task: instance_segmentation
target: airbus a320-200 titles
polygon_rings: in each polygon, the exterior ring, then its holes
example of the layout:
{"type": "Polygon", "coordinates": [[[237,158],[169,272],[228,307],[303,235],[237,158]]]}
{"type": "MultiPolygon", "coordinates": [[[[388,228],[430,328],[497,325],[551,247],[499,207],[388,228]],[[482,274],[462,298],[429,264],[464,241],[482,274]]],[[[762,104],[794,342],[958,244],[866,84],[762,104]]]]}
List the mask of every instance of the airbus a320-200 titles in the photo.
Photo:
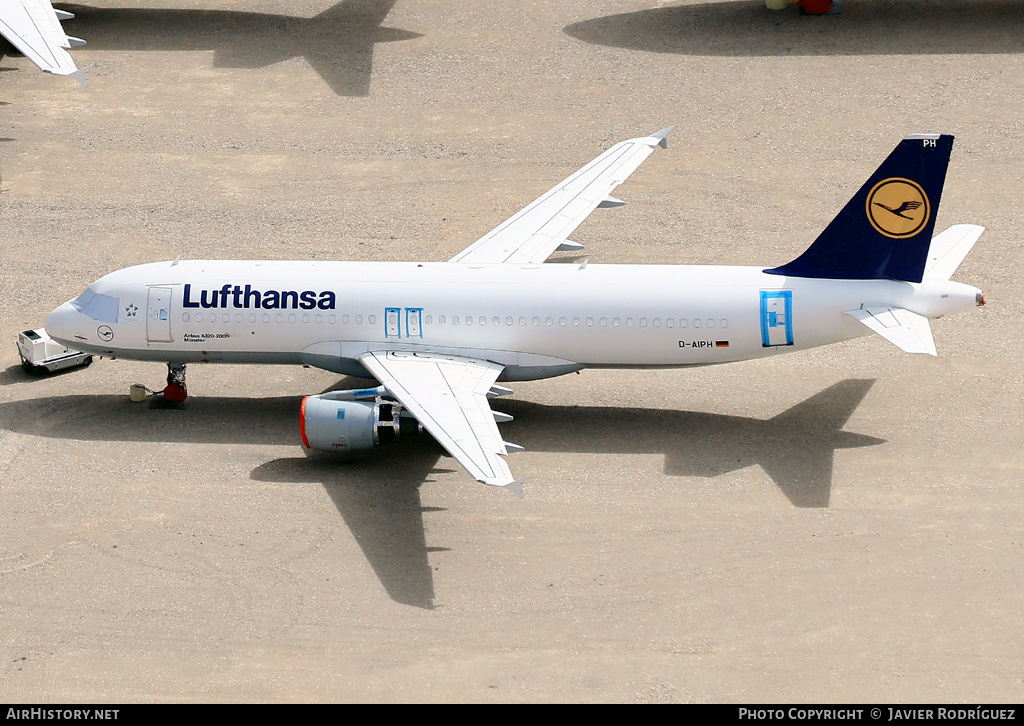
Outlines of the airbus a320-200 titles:
{"type": "Polygon", "coordinates": [[[476,480],[522,495],[522,482],[512,475],[505,455],[520,448],[503,440],[496,424],[511,417],[491,409],[489,399],[512,392],[498,382],[543,379],[589,368],[671,368],[741,361],[830,344],[875,332],[909,353],[937,354],[928,320],[985,302],[981,290],[949,279],[984,230],[977,225],[956,225],[932,238],[953,141],[950,135],[920,134],[906,136],[807,250],[794,260],[777,267],[543,264],[554,251],[582,248],[568,237],[594,209],[624,204],[609,195],[659,146],[666,147],[666,130],[620,142],[446,262],[198,261],[177,260],[130,267],[105,276],[47,317],[46,332],[61,343],[99,355],[167,363],[169,370],[168,399],[185,398],[185,364],[196,362],[300,364],[378,381],[378,387],[308,396],[301,402],[300,433],[303,447],[344,452],[368,448],[423,426],[476,480]]]}

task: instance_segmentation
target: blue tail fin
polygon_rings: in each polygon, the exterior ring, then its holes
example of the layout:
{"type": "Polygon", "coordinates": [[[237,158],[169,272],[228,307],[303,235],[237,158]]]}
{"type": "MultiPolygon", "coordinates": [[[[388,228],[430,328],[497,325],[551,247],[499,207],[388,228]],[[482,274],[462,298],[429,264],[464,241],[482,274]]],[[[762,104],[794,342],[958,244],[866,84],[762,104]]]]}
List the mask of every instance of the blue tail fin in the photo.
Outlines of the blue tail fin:
{"type": "Polygon", "coordinates": [[[952,135],[916,134],[904,138],[896,148],[845,207],[803,254],[792,262],[764,272],[799,277],[838,279],[887,279],[917,282],[922,280],[953,142],[952,135]]]}

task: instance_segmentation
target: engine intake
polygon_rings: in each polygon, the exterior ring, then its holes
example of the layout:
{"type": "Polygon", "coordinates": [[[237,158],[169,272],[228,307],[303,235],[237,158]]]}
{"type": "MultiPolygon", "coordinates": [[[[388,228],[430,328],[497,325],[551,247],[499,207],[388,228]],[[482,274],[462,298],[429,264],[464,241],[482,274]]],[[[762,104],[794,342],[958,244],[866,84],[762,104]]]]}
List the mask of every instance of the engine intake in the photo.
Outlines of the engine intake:
{"type": "Polygon", "coordinates": [[[322,395],[306,396],[302,402],[300,412],[300,429],[303,447],[323,451],[347,452],[368,449],[387,443],[401,436],[417,433],[421,428],[417,420],[404,411],[400,404],[385,400],[363,401],[340,400],[322,395]]]}

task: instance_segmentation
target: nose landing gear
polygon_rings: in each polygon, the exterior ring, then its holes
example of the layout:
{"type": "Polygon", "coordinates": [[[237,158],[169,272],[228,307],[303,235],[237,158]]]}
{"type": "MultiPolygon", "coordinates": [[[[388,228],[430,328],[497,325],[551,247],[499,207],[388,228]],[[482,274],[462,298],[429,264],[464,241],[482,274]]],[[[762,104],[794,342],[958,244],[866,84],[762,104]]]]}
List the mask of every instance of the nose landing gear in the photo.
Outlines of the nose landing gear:
{"type": "Polygon", "coordinates": [[[159,396],[155,396],[150,407],[173,408],[184,408],[188,397],[186,382],[186,364],[168,363],[167,384],[159,396]]]}
{"type": "Polygon", "coordinates": [[[185,364],[174,364],[168,363],[167,385],[163,391],[164,398],[169,401],[179,403],[184,401],[187,397],[187,390],[185,376],[186,372],[186,368],[185,364]]]}

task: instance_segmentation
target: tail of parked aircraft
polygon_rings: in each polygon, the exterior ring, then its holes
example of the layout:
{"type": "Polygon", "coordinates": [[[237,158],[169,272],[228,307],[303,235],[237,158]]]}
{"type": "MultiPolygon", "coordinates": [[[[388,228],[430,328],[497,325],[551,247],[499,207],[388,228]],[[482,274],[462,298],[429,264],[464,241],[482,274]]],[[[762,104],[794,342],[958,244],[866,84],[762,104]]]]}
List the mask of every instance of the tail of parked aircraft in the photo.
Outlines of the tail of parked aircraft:
{"type": "Polygon", "coordinates": [[[807,250],[793,262],[764,271],[771,274],[813,278],[844,279],[887,279],[921,283],[929,260],[929,250],[953,142],[953,135],[915,134],[905,137],[865,184],[807,250]]]}

